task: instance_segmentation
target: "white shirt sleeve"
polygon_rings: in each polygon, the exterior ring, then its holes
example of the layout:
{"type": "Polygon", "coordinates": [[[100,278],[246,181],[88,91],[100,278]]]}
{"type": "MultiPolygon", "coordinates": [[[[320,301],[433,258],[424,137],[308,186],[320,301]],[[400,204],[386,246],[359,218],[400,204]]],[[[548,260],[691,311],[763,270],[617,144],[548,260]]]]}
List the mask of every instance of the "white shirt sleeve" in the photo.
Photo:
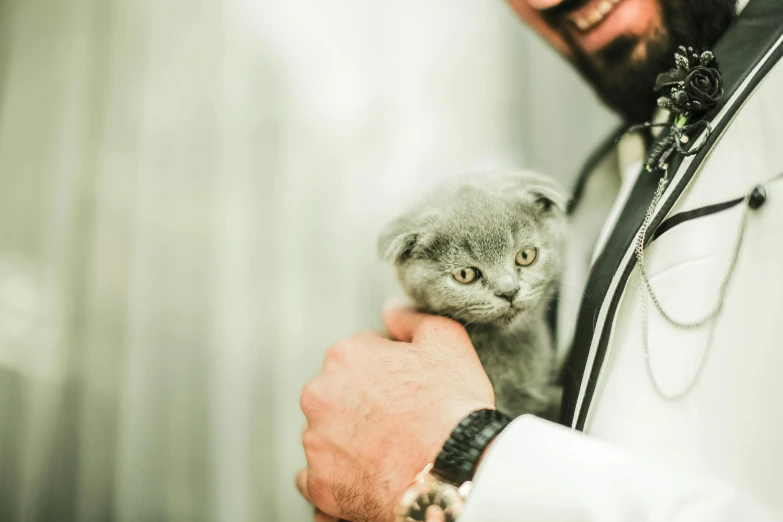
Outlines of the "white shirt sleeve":
{"type": "Polygon", "coordinates": [[[783,513],[774,513],[726,485],[704,477],[684,476],[680,473],[669,473],[607,443],[547,421],[527,415],[514,420],[497,438],[487,452],[476,475],[471,493],[458,522],[763,522],[783,520],[783,513]]]}

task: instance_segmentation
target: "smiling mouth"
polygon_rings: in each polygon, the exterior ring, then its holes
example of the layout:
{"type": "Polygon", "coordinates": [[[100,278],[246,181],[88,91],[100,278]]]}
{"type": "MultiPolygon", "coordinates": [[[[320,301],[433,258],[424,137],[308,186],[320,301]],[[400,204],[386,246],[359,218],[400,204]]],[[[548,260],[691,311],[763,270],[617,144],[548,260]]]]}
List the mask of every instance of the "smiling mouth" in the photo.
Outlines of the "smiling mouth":
{"type": "Polygon", "coordinates": [[[569,21],[582,33],[586,33],[590,31],[600,24],[623,0],[602,0],[597,3],[591,1],[590,5],[568,16],[569,21]]]}

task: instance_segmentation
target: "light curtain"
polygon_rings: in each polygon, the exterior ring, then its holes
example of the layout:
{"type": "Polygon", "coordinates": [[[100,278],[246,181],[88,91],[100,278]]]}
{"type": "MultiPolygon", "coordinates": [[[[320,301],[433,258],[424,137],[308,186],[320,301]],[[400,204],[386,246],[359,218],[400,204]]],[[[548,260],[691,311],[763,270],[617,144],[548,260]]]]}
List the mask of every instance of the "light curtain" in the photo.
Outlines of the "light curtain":
{"type": "Polygon", "coordinates": [[[467,0],[282,0],[0,0],[0,521],[307,521],[312,513],[293,488],[294,473],[304,462],[299,439],[303,420],[298,405],[299,388],[320,369],[322,354],[332,341],[363,329],[379,327],[378,309],[385,298],[398,292],[390,269],[376,261],[375,237],[381,225],[429,184],[455,174],[503,166],[534,165],[569,181],[587,150],[612,121],[568,68],[521,26],[504,3],[467,0]]]}

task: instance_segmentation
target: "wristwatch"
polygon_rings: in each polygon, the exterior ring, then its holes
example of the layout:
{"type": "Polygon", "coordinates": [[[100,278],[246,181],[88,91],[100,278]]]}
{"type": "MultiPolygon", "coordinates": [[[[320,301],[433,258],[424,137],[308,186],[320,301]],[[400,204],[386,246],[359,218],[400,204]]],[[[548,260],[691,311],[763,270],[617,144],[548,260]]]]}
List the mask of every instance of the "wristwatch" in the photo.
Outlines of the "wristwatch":
{"type": "Polygon", "coordinates": [[[428,464],[417,476],[415,482],[404,491],[397,506],[395,522],[429,522],[428,518],[444,522],[455,522],[470,491],[474,474],[478,463],[486,448],[497,435],[511,422],[511,418],[493,409],[482,409],[470,413],[458,424],[444,444],[434,463],[428,464]]]}

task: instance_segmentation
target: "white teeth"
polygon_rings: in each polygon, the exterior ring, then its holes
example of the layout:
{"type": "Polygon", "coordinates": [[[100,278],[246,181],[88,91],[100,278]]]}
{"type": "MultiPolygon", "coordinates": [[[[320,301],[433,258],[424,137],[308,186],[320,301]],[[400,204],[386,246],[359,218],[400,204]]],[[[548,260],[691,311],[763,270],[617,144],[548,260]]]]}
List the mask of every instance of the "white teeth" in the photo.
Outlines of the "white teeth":
{"type": "Polygon", "coordinates": [[[603,20],[614,8],[618,4],[623,0],[602,0],[595,9],[581,16],[572,16],[571,20],[577,27],[581,31],[587,31],[591,29],[603,20]]]}
{"type": "Polygon", "coordinates": [[[598,10],[591,12],[588,16],[588,22],[589,22],[591,26],[597,25],[603,18],[604,16],[598,10]]]}

